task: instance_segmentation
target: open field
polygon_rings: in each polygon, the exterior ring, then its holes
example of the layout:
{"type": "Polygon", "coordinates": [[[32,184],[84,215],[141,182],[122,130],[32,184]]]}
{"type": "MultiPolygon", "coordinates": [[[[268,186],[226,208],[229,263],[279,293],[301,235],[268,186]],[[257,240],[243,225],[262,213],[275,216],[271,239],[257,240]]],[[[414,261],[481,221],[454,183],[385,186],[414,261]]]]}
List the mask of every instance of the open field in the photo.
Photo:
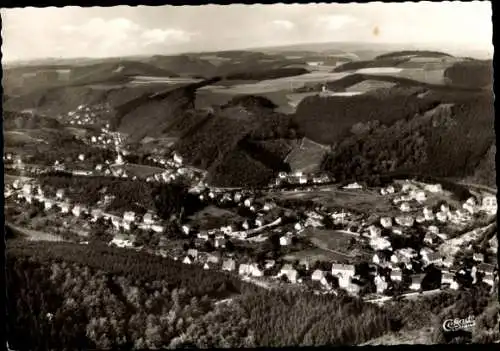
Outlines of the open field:
{"type": "Polygon", "coordinates": [[[208,230],[220,227],[228,224],[232,221],[238,221],[242,219],[233,212],[228,210],[222,209],[215,206],[209,206],[193,215],[189,219],[189,223],[195,223],[199,226],[200,230],[208,230]]]}
{"type": "Polygon", "coordinates": [[[319,248],[313,248],[300,251],[293,252],[283,257],[286,261],[292,262],[298,260],[306,260],[311,263],[318,261],[335,262],[348,263],[357,261],[356,259],[350,256],[337,253],[319,248]]]}
{"type": "Polygon", "coordinates": [[[364,190],[353,191],[330,188],[326,188],[322,190],[308,191],[300,191],[296,192],[292,191],[283,192],[277,195],[277,197],[285,200],[292,199],[307,201],[314,201],[327,207],[351,209],[357,212],[377,213],[381,215],[388,214],[393,214],[395,210],[391,202],[391,197],[379,195],[377,193],[364,190]]]}
{"type": "Polygon", "coordinates": [[[131,176],[136,176],[139,178],[145,178],[149,176],[151,176],[155,174],[161,173],[166,170],[165,169],[158,167],[149,166],[145,165],[133,164],[125,164],[127,165],[119,166],[115,166],[117,167],[121,167],[126,170],[127,173],[131,176]]]}

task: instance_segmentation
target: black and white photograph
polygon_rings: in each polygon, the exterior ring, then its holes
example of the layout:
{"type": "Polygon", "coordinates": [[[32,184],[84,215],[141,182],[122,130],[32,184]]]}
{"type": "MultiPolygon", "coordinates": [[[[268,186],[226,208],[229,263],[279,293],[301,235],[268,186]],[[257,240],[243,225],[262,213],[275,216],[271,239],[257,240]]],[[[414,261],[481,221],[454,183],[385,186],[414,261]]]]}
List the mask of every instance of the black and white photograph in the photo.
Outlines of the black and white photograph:
{"type": "Polygon", "coordinates": [[[215,348],[266,348],[385,345],[500,344],[500,305],[498,297],[496,148],[494,94],[492,1],[448,2],[181,5],[89,7],[82,6],[1,8],[2,98],[5,242],[6,348],[13,351],[64,350],[215,348]]]}

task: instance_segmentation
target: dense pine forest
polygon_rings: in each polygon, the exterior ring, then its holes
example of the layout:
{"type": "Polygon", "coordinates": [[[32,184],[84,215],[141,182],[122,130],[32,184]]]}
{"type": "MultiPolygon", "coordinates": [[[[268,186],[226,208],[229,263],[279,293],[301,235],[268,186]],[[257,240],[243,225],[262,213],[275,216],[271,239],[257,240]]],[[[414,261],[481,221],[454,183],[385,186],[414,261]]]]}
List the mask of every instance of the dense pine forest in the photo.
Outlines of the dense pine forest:
{"type": "Polygon", "coordinates": [[[483,342],[499,339],[497,327],[499,306],[489,290],[482,286],[464,292],[446,293],[416,301],[395,301],[384,307],[378,307],[344,295],[314,295],[306,292],[268,290],[243,282],[227,273],[206,270],[142,252],[96,245],[92,247],[66,243],[30,243],[13,239],[8,242],[7,261],[8,302],[7,328],[10,346],[17,350],[74,349],[133,348],[226,347],[231,348],[246,347],[304,345],[349,345],[362,343],[388,333],[430,326],[435,328],[434,342],[458,342],[465,336],[447,335],[437,331],[443,319],[471,314],[475,316],[477,323],[468,340],[483,342]]]}

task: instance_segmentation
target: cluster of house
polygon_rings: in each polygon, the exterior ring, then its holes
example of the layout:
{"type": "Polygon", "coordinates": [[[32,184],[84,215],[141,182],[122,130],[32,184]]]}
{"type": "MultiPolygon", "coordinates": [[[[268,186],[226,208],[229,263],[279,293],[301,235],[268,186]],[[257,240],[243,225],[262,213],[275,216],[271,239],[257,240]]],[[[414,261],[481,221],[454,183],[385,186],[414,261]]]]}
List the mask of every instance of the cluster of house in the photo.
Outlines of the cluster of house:
{"type": "Polygon", "coordinates": [[[110,113],[112,108],[107,104],[100,104],[96,105],[90,106],[83,105],[79,105],[76,110],[70,111],[65,116],[69,124],[76,125],[92,125],[96,123],[98,118],[100,114],[110,113]]]}
{"type": "Polygon", "coordinates": [[[126,211],[121,215],[106,212],[100,207],[104,207],[112,201],[112,197],[108,195],[104,195],[104,200],[99,202],[97,205],[104,205],[97,208],[93,208],[80,203],[72,203],[65,195],[64,189],[58,189],[54,198],[46,196],[41,186],[33,182],[29,182],[22,184],[18,179],[13,182],[12,188],[6,187],[6,195],[11,196],[17,191],[17,199],[23,199],[30,204],[36,201],[43,204],[45,212],[54,209],[58,209],[61,214],[71,214],[76,217],[87,216],[92,223],[102,218],[117,230],[122,230],[129,231],[136,227],[143,230],[151,230],[157,233],[164,233],[165,227],[162,222],[155,213],[149,211],[142,216],[142,220],[134,211],[126,211]]]}
{"type": "Polygon", "coordinates": [[[325,174],[320,174],[314,175],[306,174],[301,171],[296,172],[292,173],[283,172],[279,172],[278,176],[275,180],[273,186],[288,185],[295,185],[316,184],[321,184],[328,183],[332,181],[331,177],[325,174]]]}
{"type": "Polygon", "coordinates": [[[98,135],[93,135],[84,140],[90,145],[96,147],[116,147],[120,146],[122,141],[120,133],[114,132],[109,131],[109,124],[107,124],[103,127],[98,135]]]}

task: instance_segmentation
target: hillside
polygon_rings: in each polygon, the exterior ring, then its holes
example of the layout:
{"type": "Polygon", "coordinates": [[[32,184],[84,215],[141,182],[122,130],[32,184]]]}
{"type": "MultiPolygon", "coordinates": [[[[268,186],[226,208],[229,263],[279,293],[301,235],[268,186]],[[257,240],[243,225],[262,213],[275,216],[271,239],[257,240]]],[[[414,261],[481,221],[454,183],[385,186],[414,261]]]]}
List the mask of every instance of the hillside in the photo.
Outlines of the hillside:
{"type": "Polygon", "coordinates": [[[415,57],[434,57],[439,58],[448,57],[452,57],[452,55],[442,52],[437,51],[421,50],[406,50],[402,51],[397,51],[384,54],[380,55],[375,58],[376,60],[385,59],[389,59],[401,57],[408,57],[406,56],[415,57]]]}
{"type": "Polygon", "coordinates": [[[197,125],[195,129],[188,131],[173,147],[192,165],[209,170],[209,179],[221,186],[259,185],[266,184],[277,171],[288,168],[283,161],[290,148],[288,140],[292,140],[300,134],[289,116],[282,115],[273,111],[275,105],[270,101],[262,97],[246,96],[237,96],[216,111],[212,117],[197,125]]]}
{"type": "Polygon", "coordinates": [[[195,83],[176,88],[172,87],[162,91],[151,94],[147,93],[122,105],[116,107],[116,114],[112,124],[119,131],[129,136],[131,142],[137,142],[146,136],[155,137],[166,131],[170,124],[179,118],[183,118],[186,111],[194,109],[194,103],[196,95],[196,89],[217,82],[220,78],[214,78],[199,83],[195,83]]]}
{"type": "Polygon", "coordinates": [[[335,96],[329,97],[312,96],[301,101],[293,118],[300,130],[304,132],[306,137],[321,144],[333,144],[341,139],[350,129],[356,123],[376,120],[384,124],[407,118],[436,106],[437,102],[427,99],[418,98],[418,92],[413,89],[394,89],[389,91],[383,99],[376,95],[371,94],[348,97],[335,96]]]}
{"type": "Polygon", "coordinates": [[[492,60],[471,60],[469,61],[458,62],[446,69],[444,74],[446,78],[448,78],[451,84],[455,86],[479,88],[492,88],[493,78],[493,64],[492,60]]]}
{"type": "Polygon", "coordinates": [[[207,271],[195,265],[189,265],[146,253],[97,245],[90,246],[66,243],[26,242],[11,239],[8,244],[6,271],[8,286],[7,296],[16,303],[8,303],[7,328],[10,346],[18,350],[38,350],[68,348],[103,349],[112,348],[128,349],[181,348],[230,348],[270,346],[355,344],[364,342],[390,332],[393,323],[382,309],[350,297],[320,296],[283,291],[265,291],[220,271],[207,271]]]}
{"type": "MultiPolygon", "coordinates": [[[[485,94],[479,97],[472,97],[455,103],[441,104],[432,109],[422,110],[390,122],[386,120],[370,125],[356,125],[336,146],[334,150],[326,159],[323,165],[323,169],[330,172],[338,179],[347,180],[358,179],[376,180],[378,175],[394,171],[422,171],[431,176],[465,178],[475,173],[478,166],[485,157],[495,138],[493,126],[493,101],[491,96],[485,94]]],[[[489,165],[493,159],[490,155],[485,161],[489,165]]],[[[482,166],[488,168],[492,166],[482,166]]]]}

